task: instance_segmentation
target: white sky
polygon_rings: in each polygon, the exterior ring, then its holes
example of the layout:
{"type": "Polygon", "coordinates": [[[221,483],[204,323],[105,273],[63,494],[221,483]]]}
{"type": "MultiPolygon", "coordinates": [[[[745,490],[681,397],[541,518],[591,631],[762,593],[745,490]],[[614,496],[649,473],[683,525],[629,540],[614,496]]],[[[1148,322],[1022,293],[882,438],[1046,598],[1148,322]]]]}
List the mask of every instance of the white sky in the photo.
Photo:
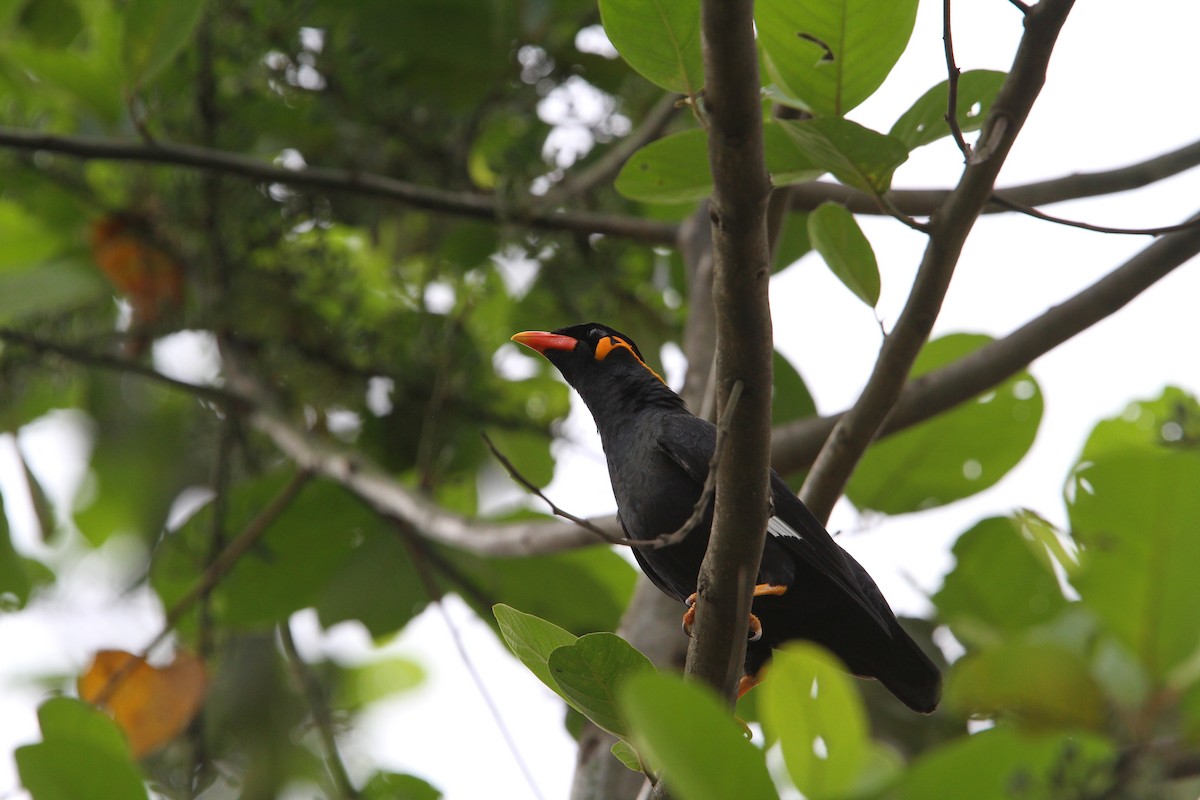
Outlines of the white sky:
{"type": "MultiPolygon", "coordinates": [[[[1061,498],[1062,483],[1091,426],[1132,400],[1155,396],[1169,383],[1200,393],[1200,368],[1195,359],[1200,272],[1199,261],[1176,271],[1118,314],[1033,364],[1047,404],[1037,442],[1020,466],[992,489],[946,508],[899,518],[863,520],[844,503],[835,510],[830,529],[844,531],[838,541],[869,569],[897,611],[922,613],[951,563],[947,547],[981,517],[1029,506],[1059,524],[1066,520],[1061,498]]],[[[1200,4],[1175,0],[1147,0],[1134,6],[1114,0],[1078,2],[1059,42],[1046,87],[1001,176],[1000,185],[1126,165],[1200,138],[1194,86],[1200,63],[1193,36],[1200,25],[1200,4]]],[[[421,689],[378,704],[359,718],[342,740],[351,774],[363,779],[373,764],[421,775],[443,790],[449,800],[532,797],[463,666],[441,615],[427,612],[384,651],[420,661],[430,677],[421,689]]],[[[1102,276],[1150,241],[1066,229],[1021,217],[986,217],[969,240],[934,334],[968,331],[1003,335],[1102,276]]],[[[114,573],[113,558],[88,557],[40,609],[0,618],[0,752],[38,738],[34,711],[44,692],[32,679],[45,673],[74,674],[99,646],[138,649],[156,632],[162,613],[146,594],[113,595],[133,577],[114,573]]],[[[811,255],[776,279],[772,289],[777,345],[802,372],[823,413],[851,404],[873,364],[881,334],[874,314],[844,290],[811,255]]],[[[561,727],[562,707],[460,603],[447,607],[546,798],[567,797],[575,747],[561,727]]],[[[921,92],[944,78],[939,4],[924,0],[910,48],[882,92],[850,116],[884,131],[921,92]]],[[[1053,206],[1052,214],[1109,225],[1148,226],[1177,223],[1198,209],[1200,174],[1191,172],[1136,193],[1053,206]]],[[[1020,16],[1006,0],[956,4],[954,37],[959,68],[1007,69],[1021,31],[1020,16]]],[[[565,445],[550,496],[579,515],[612,512],[612,496],[595,496],[594,486],[607,485],[600,446],[586,413],[577,402],[568,427],[577,445],[565,445]]],[[[889,328],[900,311],[924,243],[923,237],[887,220],[863,219],[884,276],[878,316],[889,328]]],[[[346,623],[323,635],[307,612],[295,620],[302,649],[313,658],[325,653],[351,662],[378,657],[361,627],[346,623]]],[[[948,186],[957,178],[962,160],[948,139],[920,150],[895,175],[897,188],[948,186]]],[[[53,454],[48,472],[77,471],[81,457],[43,425],[41,444],[23,438],[28,453],[53,454]]],[[[11,759],[0,757],[0,797],[21,797],[11,759]]],[[[0,437],[0,480],[13,481],[12,440],[0,437]]],[[[29,530],[27,511],[8,501],[17,539],[29,530]]],[[[530,326],[555,327],[575,320],[546,320],[530,326]]]]}

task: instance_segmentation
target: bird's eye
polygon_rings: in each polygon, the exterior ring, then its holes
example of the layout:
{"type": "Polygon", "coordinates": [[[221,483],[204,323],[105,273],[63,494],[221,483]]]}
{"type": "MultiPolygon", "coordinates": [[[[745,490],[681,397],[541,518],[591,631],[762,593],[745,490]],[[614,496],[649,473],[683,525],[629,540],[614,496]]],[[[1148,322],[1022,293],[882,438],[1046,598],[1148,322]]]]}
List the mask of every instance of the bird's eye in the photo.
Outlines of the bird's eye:
{"type": "Polygon", "coordinates": [[[606,337],[607,335],[605,331],[599,328],[593,328],[589,333],[588,338],[597,341],[597,342],[606,337]]]}

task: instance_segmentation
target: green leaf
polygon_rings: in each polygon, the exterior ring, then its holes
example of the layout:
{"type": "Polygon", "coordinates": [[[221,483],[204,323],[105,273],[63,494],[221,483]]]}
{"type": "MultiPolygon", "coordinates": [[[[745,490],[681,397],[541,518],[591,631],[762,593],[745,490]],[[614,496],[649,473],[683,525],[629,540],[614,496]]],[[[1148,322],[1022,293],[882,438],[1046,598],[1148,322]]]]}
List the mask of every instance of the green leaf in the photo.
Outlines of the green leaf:
{"type": "Polygon", "coordinates": [[[853,215],[842,206],[827,202],[809,214],[808,223],[809,237],[814,247],[821,255],[836,277],[862,301],[872,308],[878,303],[880,292],[880,278],[877,261],[870,243],[859,227],[853,215]]]}
{"type": "Polygon", "coordinates": [[[37,711],[43,735],[43,742],[18,748],[15,757],[22,783],[35,800],[144,800],[147,796],[141,773],[133,759],[126,741],[116,723],[104,713],[76,699],[61,697],[48,700],[37,711]]]}
{"type": "Polygon", "coordinates": [[[441,791],[427,782],[415,776],[386,773],[375,773],[360,794],[363,800],[439,800],[443,795],[441,791]]]}
{"type": "Polygon", "coordinates": [[[1102,730],[1106,717],[1105,695],[1090,672],[1088,664],[1076,653],[1055,643],[1027,642],[1008,642],[998,647],[966,655],[953,665],[947,677],[944,700],[947,707],[965,716],[979,714],[990,716],[1002,713],[1014,715],[1019,720],[1049,728],[1069,729],[1079,727],[1102,730]]]}
{"type": "Polygon", "coordinates": [[[135,88],[148,83],[160,71],[168,65],[189,42],[205,10],[204,0],[130,0],[122,16],[124,23],[124,65],[128,81],[127,86],[135,88]]]}
{"type": "Polygon", "coordinates": [[[640,772],[644,771],[639,756],[637,752],[630,743],[622,739],[619,739],[612,744],[611,751],[614,757],[629,769],[636,772],[640,772]]]}
{"type": "MultiPolygon", "coordinates": [[[[933,142],[951,133],[945,118],[948,107],[948,81],[943,81],[928,91],[909,108],[895,123],[889,133],[906,144],[910,150],[933,142]]],[[[981,128],[993,101],[1007,76],[1004,72],[985,70],[972,70],[962,73],[959,77],[956,105],[956,117],[960,130],[965,133],[981,128]]]]}
{"type": "Polygon", "coordinates": [[[14,267],[30,267],[60,252],[63,246],[62,234],[50,229],[37,217],[29,213],[16,203],[0,199],[0,275],[14,267]]]}
{"type": "Polygon", "coordinates": [[[953,548],[956,564],[932,599],[941,616],[960,640],[973,645],[995,644],[1003,638],[1048,621],[1066,609],[1067,602],[1049,565],[1039,560],[1021,534],[1020,526],[1013,519],[994,517],[982,521],[960,536],[953,548]]]}
{"type": "Polygon", "coordinates": [[[337,707],[356,711],[378,700],[411,690],[421,685],[425,679],[425,672],[419,663],[407,658],[391,658],[343,670],[340,677],[337,707]]]}
{"type": "Polygon", "coordinates": [[[1012,800],[1017,790],[1025,797],[1066,797],[1087,795],[1086,787],[1108,786],[1107,777],[1116,753],[1112,743],[1101,737],[1087,734],[1039,733],[1024,732],[1010,727],[999,727],[956,739],[921,757],[909,767],[886,795],[891,800],[923,800],[961,796],[967,786],[972,800],[1012,800]]]}
{"type": "Polygon", "coordinates": [[[698,0],[600,0],[601,20],[608,38],[626,62],[642,76],[668,91],[695,97],[704,85],[703,61],[701,52],[700,7],[698,0]]]}
{"type": "Polygon", "coordinates": [[[783,354],[776,350],[773,354],[773,373],[772,424],[779,424],[816,415],[815,403],[805,383],[797,370],[783,354]]]}
{"type": "Polygon", "coordinates": [[[417,570],[403,543],[392,531],[375,529],[365,531],[348,556],[321,586],[316,608],[321,625],[327,628],[344,620],[359,620],[377,640],[400,629],[427,606],[429,599],[417,570]]]}
{"type": "Polygon", "coordinates": [[[11,324],[33,316],[47,315],[71,311],[111,293],[111,287],[96,270],[81,261],[69,260],[56,260],[26,269],[0,272],[0,324],[11,324]]]}
{"type": "MultiPolygon", "coordinates": [[[[1020,461],[1034,441],[1044,406],[1038,385],[1028,373],[1020,372],[992,390],[920,424],[876,442],[865,455],[847,486],[847,496],[860,508],[870,508],[894,515],[942,505],[976,493],[994,484],[1020,461]]],[[[991,340],[986,335],[954,334],[927,343],[916,360],[910,380],[965,357],[991,340]]]]}
{"type": "Polygon", "coordinates": [[[849,120],[831,117],[797,121],[781,120],[777,122],[806,157],[821,170],[830,172],[837,179],[847,185],[875,195],[881,195],[888,191],[895,169],[908,159],[908,149],[901,140],[867,128],[849,120]]]}
{"type": "Polygon", "coordinates": [[[779,743],[792,780],[805,797],[816,799],[844,795],[855,785],[868,757],[870,746],[868,721],[862,701],[840,662],[824,649],[809,643],[789,645],[775,654],[770,667],[770,679],[764,682],[761,709],[769,746],[779,743]]]}
{"type": "MultiPolygon", "coordinates": [[[[1140,659],[1151,675],[1164,679],[1174,668],[1190,659],[1200,646],[1200,633],[1190,616],[1179,611],[1193,606],[1195,591],[1195,565],[1200,563],[1200,538],[1195,535],[1200,512],[1200,449],[1171,445],[1136,444],[1119,450],[1090,441],[1083,451],[1096,454],[1076,467],[1068,483],[1069,511],[1072,535],[1083,547],[1081,572],[1072,578],[1085,606],[1093,610],[1140,659]]],[[[1111,426],[1101,425],[1092,436],[1112,437],[1111,426]]],[[[1139,418],[1123,424],[1138,429],[1145,421],[1139,418]]]]}
{"type": "Polygon", "coordinates": [[[813,249],[808,233],[808,213],[800,212],[786,214],[783,225],[783,229],[777,241],[772,272],[777,272],[790,266],[813,249]]]}
{"type": "MultiPolygon", "coordinates": [[[[657,140],[639,149],[628,159],[615,180],[615,187],[620,194],[632,200],[654,203],[675,203],[692,202],[709,196],[712,191],[712,177],[708,156],[706,132],[700,128],[676,133],[657,140]]],[[[814,179],[823,173],[778,125],[765,125],[764,130],[764,158],[773,183],[778,186],[814,179]]]]}
{"type": "Polygon", "coordinates": [[[551,674],[548,664],[550,655],[557,648],[575,643],[578,637],[559,627],[534,615],[525,613],[503,604],[496,604],[493,609],[502,637],[515,656],[549,688],[559,694],[559,688],[551,674]]]}
{"type": "Polygon", "coordinates": [[[745,737],[743,728],[734,721],[729,711],[706,686],[666,673],[646,673],[630,678],[620,693],[620,708],[631,729],[634,743],[649,763],[660,770],[674,797],[684,800],[775,800],[778,796],[767,769],[763,753],[745,737]]]}
{"type": "MultiPolygon", "coordinates": [[[[318,604],[332,579],[360,546],[373,537],[394,535],[376,513],[336,483],[322,480],[309,483],[273,521],[256,546],[243,556],[211,594],[214,617],[225,625],[254,629],[269,628],[296,611],[318,604]]],[[[161,545],[150,577],[167,607],[193,585],[203,571],[203,563],[195,554],[204,552],[212,530],[211,506],[204,507],[161,545]]],[[[292,475],[278,472],[247,481],[233,489],[228,500],[226,529],[239,533],[272,502],[292,475]]]]}
{"type": "Polygon", "coordinates": [[[691,202],[708,196],[712,191],[713,182],[708,158],[706,133],[699,128],[673,134],[650,143],[636,151],[626,162],[615,179],[615,188],[622,196],[635,201],[661,203],[691,202]]]}
{"type": "Polygon", "coordinates": [[[23,608],[28,601],[35,587],[53,581],[55,575],[40,561],[20,555],[13,546],[8,521],[4,511],[3,495],[0,493],[0,613],[13,611],[23,608]]]}
{"type": "Polygon", "coordinates": [[[628,730],[618,708],[617,694],[622,684],[632,676],[644,671],[653,671],[654,667],[646,657],[616,634],[601,632],[583,636],[573,643],[559,646],[550,653],[547,664],[551,676],[559,688],[560,695],[598,726],[622,738],[628,738],[628,730]]]}
{"type": "Polygon", "coordinates": [[[764,65],[768,75],[786,95],[796,98],[817,115],[844,115],[868,97],[881,85],[906,47],[915,23],[917,0],[759,0],[755,5],[755,22],[764,65]]]}

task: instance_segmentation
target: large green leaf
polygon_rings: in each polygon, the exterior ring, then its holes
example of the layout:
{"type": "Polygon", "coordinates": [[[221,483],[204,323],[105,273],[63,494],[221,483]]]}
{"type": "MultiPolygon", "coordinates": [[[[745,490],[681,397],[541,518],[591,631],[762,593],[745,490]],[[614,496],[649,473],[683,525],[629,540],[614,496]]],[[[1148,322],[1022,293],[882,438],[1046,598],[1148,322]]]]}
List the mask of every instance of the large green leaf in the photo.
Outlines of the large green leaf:
{"type": "Polygon", "coordinates": [[[873,249],[851,213],[842,206],[826,202],[809,214],[808,223],[809,239],[836,277],[861,300],[872,308],[878,303],[881,288],[879,270],[873,249]]]}
{"type": "Polygon", "coordinates": [[[551,654],[557,648],[575,643],[578,637],[552,623],[531,614],[524,613],[504,604],[497,604],[492,608],[503,638],[515,656],[549,688],[558,693],[558,685],[551,674],[548,662],[551,654]]]}
{"type": "MultiPolygon", "coordinates": [[[[304,488],[271,524],[256,546],[243,556],[212,592],[212,613],[222,624],[246,628],[269,628],[297,610],[319,604],[325,597],[329,584],[359,548],[373,537],[394,535],[377,514],[340,486],[329,481],[317,481],[304,488]]],[[[205,553],[212,529],[212,508],[208,505],[163,543],[152,572],[152,583],[168,606],[199,579],[205,565],[198,554],[205,553]]],[[[291,475],[274,473],[237,485],[229,495],[226,529],[236,536],[275,499],[291,475]]],[[[396,587],[403,594],[411,592],[411,587],[396,587]]],[[[361,591],[373,588],[363,584],[361,591]]]]}
{"type": "Polygon", "coordinates": [[[828,171],[842,183],[872,194],[881,195],[889,190],[894,170],[908,159],[908,149],[904,142],[887,134],[883,134],[846,119],[827,117],[800,121],[778,120],[779,124],[806,158],[823,171],[828,171]]]}
{"type": "Polygon", "coordinates": [[[815,799],[845,795],[858,781],[870,751],[869,727],[862,701],[840,662],[824,649],[812,644],[797,642],[776,653],[772,661],[769,680],[763,683],[762,722],[770,744],[779,743],[792,780],[805,797],[815,799]]]}
{"type": "Polygon", "coordinates": [[[202,0],[130,0],[123,12],[124,30],[123,53],[128,86],[135,87],[145,84],[172,61],[189,42],[204,12],[205,4],[202,0]]]}
{"type": "Polygon", "coordinates": [[[691,96],[698,94],[703,86],[704,80],[700,25],[700,3],[696,0],[600,0],[600,12],[605,31],[613,45],[628,64],[645,78],[667,90],[691,96]]]}
{"type": "Polygon", "coordinates": [[[343,620],[359,620],[374,637],[380,638],[399,630],[425,607],[429,600],[425,587],[407,550],[394,531],[372,525],[369,529],[361,529],[351,552],[320,586],[316,606],[321,624],[327,628],[343,620]]]}
{"type": "Polygon", "coordinates": [[[558,686],[560,695],[598,726],[622,738],[628,738],[628,729],[617,705],[617,694],[624,683],[638,673],[655,670],[653,665],[644,655],[616,634],[601,632],[583,636],[573,643],[559,646],[550,653],[547,664],[551,677],[558,686]]]}
{"type": "Polygon", "coordinates": [[[631,728],[633,741],[644,758],[660,770],[673,796],[683,800],[775,800],[778,796],[767,770],[763,752],[747,740],[742,729],[708,688],[694,682],[686,682],[675,674],[645,673],[631,678],[620,692],[620,707],[631,728]]]}
{"type": "Polygon", "coordinates": [[[1195,400],[1173,395],[1174,410],[1161,403],[1146,404],[1136,412],[1097,426],[1084,450],[1085,458],[1075,469],[1068,482],[1069,516],[1073,535],[1083,548],[1081,572],[1072,579],[1086,606],[1094,611],[1140,659],[1151,675],[1161,678],[1194,656],[1200,644],[1200,629],[1184,610],[1193,606],[1195,589],[1195,565],[1200,563],[1200,538],[1195,533],[1200,514],[1200,448],[1183,438],[1190,420],[1200,420],[1195,400]]]}
{"type": "Polygon", "coordinates": [[[923,800],[963,796],[965,790],[973,800],[1011,800],[1018,786],[1023,797],[1058,797],[1087,796],[1086,787],[1106,786],[1107,772],[1116,752],[1109,740],[1090,734],[1040,733],[1025,732],[1009,727],[998,727],[954,740],[924,755],[908,768],[893,787],[882,795],[890,800],[923,800]]]}
{"type": "MultiPolygon", "coordinates": [[[[712,189],[712,178],[707,149],[707,135],[701,128],[676,133],[653,142],[639,149],[628,159],[615,180],[615,189],[629,199],[653,203],[675,203],[690,202],[710,196],[712,189]]],[[[764,125],[764,159],[773,183],[778,186],[815,179],[825,170],[816,167],[811,160],[791,139],[779,125],[764,125]]]]}
{"type": "MultiPolygon", "coordinates": [[[[897,514],[938,506],[976,493],[994,484],[1019,462],[1032,444],[1040,422],[1043,406],[1040,388],[1030,375],[1022,371],[987,393],[916,426],[879,441],[868,450],[847,486],[847,496],[859,507],[897,514]]],[[[990,341],[986,335],[954,334],[929,342],[918,356],[911,374],[912,379],[962,358],[990,341]]]]}
{"type": "Polygon", "coordinates": [[[1010,642],[978,653],[969,654],[955,663],[947,676],[944,699],[947,707],[965,716],[976,714],[993,715],[1000,713],[1013,715],[1021,721],[1046,727],[1072,729],[1078,727],[1101,729],[1106,717],[1105,697],[1084,659],[1071,650],[1056,643],[1028,642],[1010,642]]]}
{"type": "MultiPolygon", "coordinates": [[[[951,133],[946,117],[948,106],[948,82],[944,81],[929,90],[908,109],[895,123],[889,133],[904,142],[910,150],[933,142],[951,133]]],[[[1002,72],[987,70],[973,70],[962,73],[959,77],[956,105],[956,119],[962,132],[969,132],[980,128],[1007,74],[1002,72]]]]}
{"type": "Polygon", "coordinates": [[[1037,557],[1029,542],[1023,540],[1020,524],[1009,518],[993,517],[980,522],[960,536],[953,548],[956,564],[933,599],[941,617],[962,642],[974,645],[994,644],[1006,637],[1050,620],[1066,609],[1067,602],[1049,565],[1037,557]]]}
{"type": "Polygon", "coordinates": [[[915,23],[917,0],[759,0],[755,5],[755,22],[766,72],[784,94],[793,98],[818,115],[844,115],[868,97],[881,85],[906,47],[915,23]]]}
{"type": "Polygon", "coordinates": [[[60,697],[47,700],[37,711],[43,737],[42,742],[17,748],[15,758],[22,782],[35,800],[144,800],[148,796],[138,767],[133,758],[123,734],[112,719],[90,705],[75,699],[60,697]]]}

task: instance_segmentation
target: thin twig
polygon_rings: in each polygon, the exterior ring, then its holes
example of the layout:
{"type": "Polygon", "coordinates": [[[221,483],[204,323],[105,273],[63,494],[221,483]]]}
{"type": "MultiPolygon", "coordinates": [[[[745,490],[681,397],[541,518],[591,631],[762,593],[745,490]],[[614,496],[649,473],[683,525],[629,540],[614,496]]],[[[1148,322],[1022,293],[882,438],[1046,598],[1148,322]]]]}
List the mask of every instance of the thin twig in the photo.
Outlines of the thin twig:
{"type": "Polygon", "coordinates": [[[234,175],[253,180],[305,188],[315,188],[381,198],[436,212],[542,229],[613,235],[651,244],[674,245],[678,225],[628,216],[579,211],[527,210],[501,203],[491,196],[418,185],[376,174],[336,168],[307,167],[295,169],[272,165],[254,157],[205,147],[159,141],[152,144],[107,138],[56,135],[0,126],[0,146],[12,149],[51,152],[82,159],[153,163],[234,175]]]}
{"type": "Polygon", "coordinates": [[[134,360],[103,353],[98,353],[84,348],[47,341],[10,328],[0,328],[0,341],[24,347],[39,353],[50,353],[81,364],[140,376],[169,387],[179,389],[202,399],[236,407],[245,406],[245,400],[234,393],[220,387],[196,384],[170,377],[134,360]]]}
{"type": "Polygon", "coordinates": [[[1009,209],[1034,218],[1060,225],[1078,228],[1090,231],[1111,234],[1160,236],[1171,233],[1183,231],[1196,226],[1200,223],[1194,219],[1173,225],[1145,228],[1130,228],[1105,226],[1079,221],[1071,220],[1047,214],[1036,208],[1007,199],[994,193],[992,201],[1009,209]]]}
{"type": "Polygon", "coordinates": [[[111,674],[106,684],[92,703],[98,706],[106,704],[121,681],[159,645],[163,642],[182,618],[201,598],[205,597],[254,545],[295,498],[313,475],[310,471],[300,469],[268,504],[208,566],[198,581],[172,605],[166,614],[164,623],[158,634],[144,647],[140,655],[131,655],[124,665],[111,674]]]}
{"type": "Polygon", "coordinates": [[[423,549],[419,546],[411,529],[404,523],[398,520],[392,520],[394,528],[414,563],[416,573],[430,602],[438,608],[460,658],[481,696],[508,749],[534,796],[539,800],[543,800],[543,796],[537,784],[531,769],[519,749],[515,737],[504,720],[499,708],[469,653],[462,638],[461,633],[450,616],[444,604],[444,591],[433,578],[423,549]]]}
{"type": "MultiPolygon", "coordinates": [[[[1133,164],[1101,171],[1075,173],[1033,182],[1002,187],[996,191],[1007,199],[1033,206],[1043,206],[1068,200],[1110,195],[1151,185],[1200,165],[1200,141],[1194,141],[1176,149],[1133,164]]],[[[872,194],[840,184],[818,181],[787,187],[790,211],[812,211],[824,202],[835,202],[855,214],[877,215],[887,213],[872,194]]],[[[910,216],[929,216],[947,200],[950,189],[894,189],[886,195],[895,208],[910,216]]],[[[984,214],[1008,213],[1008,209],[993,201],[982,208],[984,214]]]]}
{"type": "Polygon", "coordinates": [[[975,149],[977,157],[968,161],[959,184],[932,218],[930,236],[905,307],[881,348],[874,368],[855,405],[836,423],[806,479],[800,496],[819,519],[827,519],[852,472],[898,401],[916,356],[928,338],[938,314],[968,234],[993,193],[996,178],[1045,81],[1050,54],[1075,0],[1043,0],[1029,16],[1013,65],[990,110],[975,149]]]}
{"type": "Polygon", "coordinates": [[[577,516],[561,508],[543,493],[540,489],[521,473],[513,463],[497,447],[485,431],[480,431],[481,436],[493,455],[505,469],[511,478],[547,504],[552,514],[563,518],[613,544],[629,546],[647,546],[651,542],[636,540],[610,534],[586,519],[577,516]]]}
{"type": "Polygon", "coordinates": [[[948,90],[947,109],[945,118],[955,142],[962,153],[965,161],[970,162],[972,155],[971,147],[966,141],[957,120],[958,90],[958,84],[961,71],[956,64],[953,47],[951,20],[951,0],[943,0],[943,39],[948,78],[948,90]]]}
{"type": "Polygon", "coordinates": [[[315,726],[321,739],[325,755],[325,763],[338,796],[344,800],[356,800],[360,796],[350,779],[339,752],[333,719],[321,686],[298,653],[290,626],[290,620],[284,620],[277,626],[280,640],[290,671],[304,694],[315,726]]]}
{"type": "Polygon", "coordinates": [[[492,453],[501,463],[512,478],[548,504],[553,514],[569,520],[613,544],[652,549],[657,549],[676,544],[684,540],[701,521],[709,509],[715,492],[717,470],[734,410],[743,390],[743,385],[740,380],[735,382],[718,426],[716,442],[702,490],[687,520],[674,531],[658,535],[650,539],[635,539],[614,536],[604,531],[585,519],[576,516],[560,508],[520,472],[505,455],[501,453],[486,433],[481,431],[481,435],[492,453]]]}
{"type": "Polygon", "coordinates": [[[1028,15],[1030,11],[1030,6],[1020,0],[1009,0],[1009,2],[1021,11],[1023,15],[1028,15]]]}

